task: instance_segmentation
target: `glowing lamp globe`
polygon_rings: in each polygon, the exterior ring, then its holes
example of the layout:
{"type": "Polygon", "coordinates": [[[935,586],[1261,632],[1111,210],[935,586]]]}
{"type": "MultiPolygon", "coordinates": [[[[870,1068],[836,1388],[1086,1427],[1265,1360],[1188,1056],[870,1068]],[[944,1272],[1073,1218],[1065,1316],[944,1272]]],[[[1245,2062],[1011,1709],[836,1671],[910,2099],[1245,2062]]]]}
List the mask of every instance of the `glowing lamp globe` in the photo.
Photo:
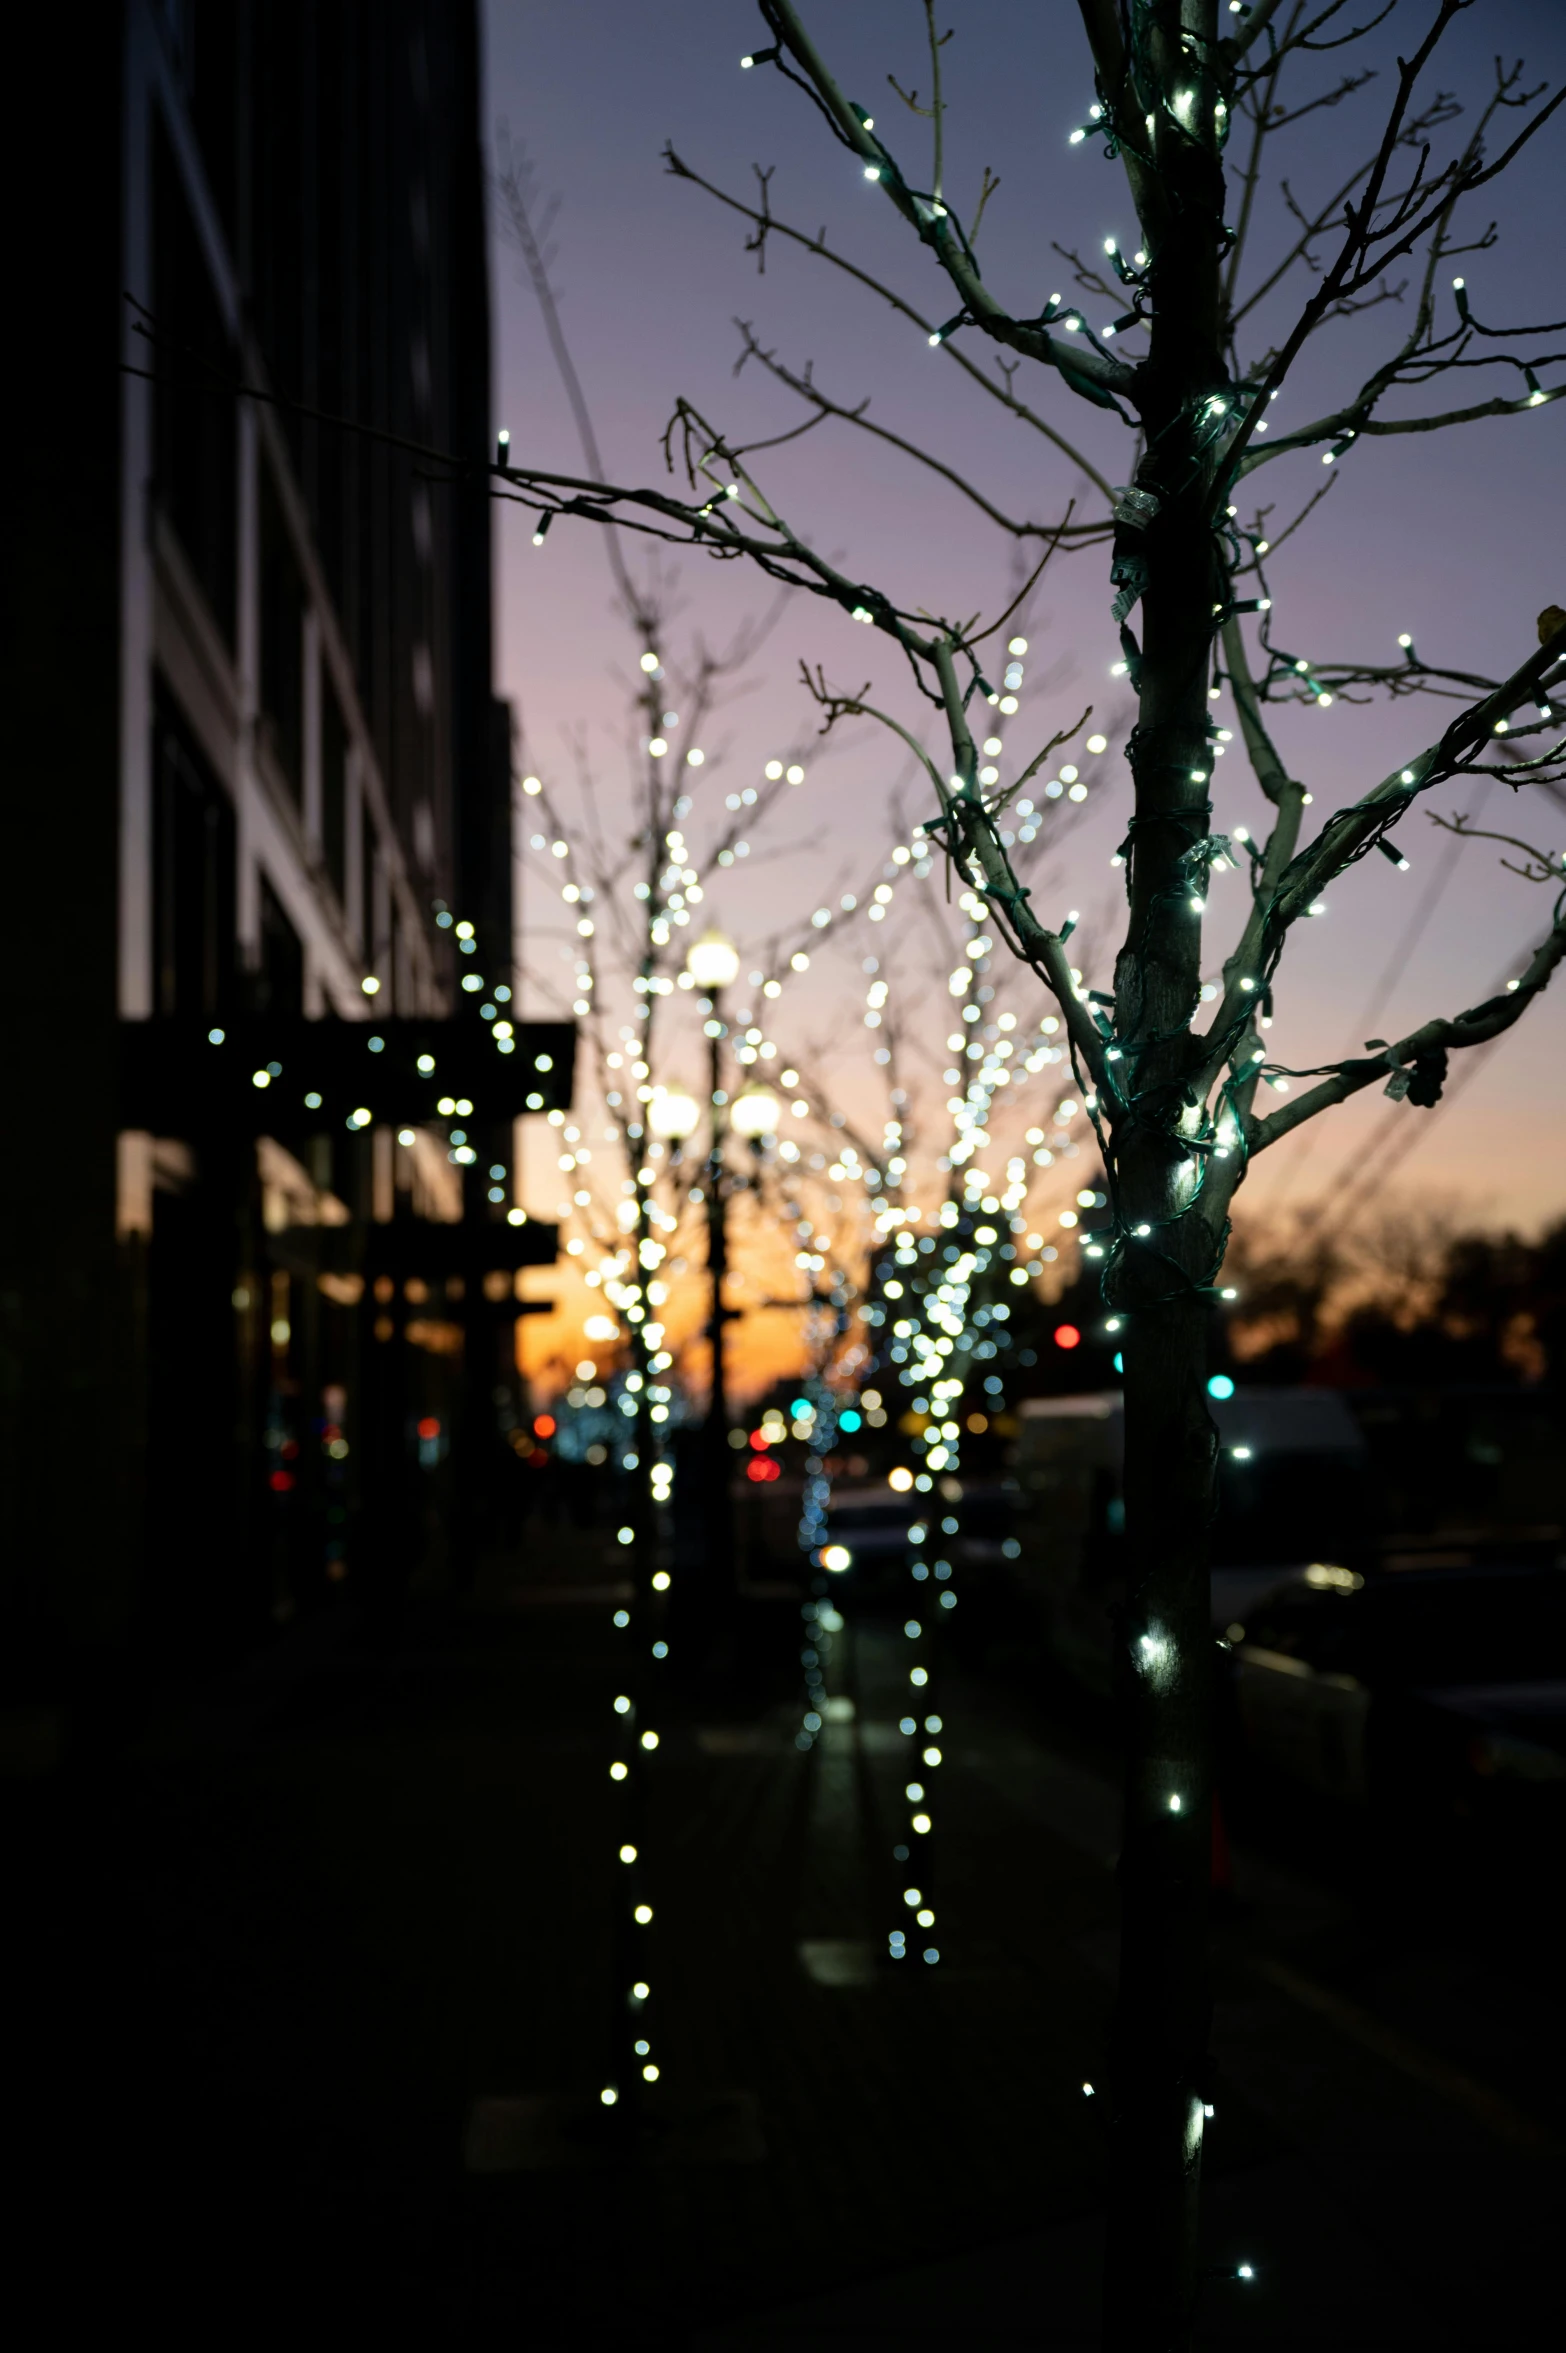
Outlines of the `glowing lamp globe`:
{"type": "Polygon", "coordinates": [[[736,1098],[730,1111],[730,1124],[741,1137],[755,1141],[775,1133],[781,1116],[781,1106],[777,1097],[768,1087],[757,1086],[744,1089],[736,1098]]]}
{"type": "Polygon", "coordinates": [[[683,1140],[693,1132],[700,1118],[699,1106],[694,1098],[682,1088],[667,1089],[660,1087],[655,1090],[647,1106],[647,1119],[654,1135],[669,1141],[683,1140]]]}
{"type": "Polygon", "coordinates": [[[732,943],[718,931],[709,931],[693,942],[686,959],[687,969],[696,985],[706,991],[720,991],[734,983],[740,968],[740,958],[732,943]]]}

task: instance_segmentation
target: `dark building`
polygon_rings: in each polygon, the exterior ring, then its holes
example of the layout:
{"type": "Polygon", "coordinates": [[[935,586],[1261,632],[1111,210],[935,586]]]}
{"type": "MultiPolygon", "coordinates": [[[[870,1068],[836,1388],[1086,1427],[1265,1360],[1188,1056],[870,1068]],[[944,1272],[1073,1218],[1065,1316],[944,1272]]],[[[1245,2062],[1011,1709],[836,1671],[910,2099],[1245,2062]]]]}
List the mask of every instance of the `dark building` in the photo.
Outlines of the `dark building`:
{"type": "Polygon", "coordinates": [[[125,0],[86,12],[33,10],[7,36],[13,114],[37,107],[36,134],[7,141],[5,204],[13,466],[4,557],[6,1135],[0,1220],[4,1392],[0,1604],[24,1659],[149,1636],[229,1641],[352,1584],[395,1588],[431,1543],[456,1557],[475,1540],[462,1519],[483,1481],[440,1489],[452,1445],[497,1452],[512,1382],[510,1266],[550,1246],[511,1213],[511,1102],[492,1095],[458,1134],[390,1081],[398,1053],[447,1072],[539,1042],[511,1029],[510,723],[491,687],[489,356],[477,10],[472,0],[125,0]],[[390,1053],[355,1085],[342,1057],[383,1036],[390,1053]]]}

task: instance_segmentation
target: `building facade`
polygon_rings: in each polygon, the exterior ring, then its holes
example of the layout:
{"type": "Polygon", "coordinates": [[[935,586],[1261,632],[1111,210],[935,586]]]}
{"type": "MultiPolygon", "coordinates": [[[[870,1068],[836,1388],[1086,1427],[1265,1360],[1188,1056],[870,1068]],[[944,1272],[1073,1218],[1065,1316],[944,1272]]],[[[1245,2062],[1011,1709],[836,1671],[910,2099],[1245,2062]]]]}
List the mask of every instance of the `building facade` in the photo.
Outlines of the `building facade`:
{"type": "Polygon", "coordinates": [[[8,158],[6,230],[28,368],[16,379],[19,482],[4,564],[8,819],[17,917],[4,938],[11,1132],[3,1157],[4,1611],[24,1653],[118,1644],[137,1632],[236,1639],[345,1583],[394,1592],[430,1545],[469,1555],[483,1478],[454,1479],[451,1449],[488,1461],[510,1415],[510,1267],[545,1247],[509,1227],[511,1124],[497,1095],[458,1134],[421,1104],[349,1117],[267,1042],[348,1024],[369,1045],[420,1024],[429,1069],[454,1039],[513,1052],[509,713],[491,694],[489,345],[477,7],[469,0],[124,0],[83,18],[42,11],[13,42],[17,92],[32,91],[60,135],[8,158]],[[469,1243],[386,1246],[383,1229],[461,1228],[469,1243]],[[181,1087],[142,1084],[170,1038],[181,1087]],[[189,1037],[211,1041],[211,1066],[188,1063],[189,1037]]]}

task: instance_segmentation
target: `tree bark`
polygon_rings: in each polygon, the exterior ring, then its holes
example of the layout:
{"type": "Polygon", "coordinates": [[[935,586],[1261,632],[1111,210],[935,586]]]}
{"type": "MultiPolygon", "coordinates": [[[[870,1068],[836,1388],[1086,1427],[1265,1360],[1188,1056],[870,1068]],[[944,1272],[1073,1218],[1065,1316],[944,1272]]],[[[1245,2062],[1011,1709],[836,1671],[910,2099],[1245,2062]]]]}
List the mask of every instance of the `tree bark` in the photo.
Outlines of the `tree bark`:
{"type": "Polygon", "coordinates": [[[1116,968],[1111,1163],[1120,1241],[1111,1273],[1112,1306],[1124,1317],[1125,1491],[1130,1571],[1117,1665],[1126,1740],[1121,1966],[1110,2074],[1112,2137],[1104,2343],[1115,2353],[1165,2353],[1188,2345],[1198,2286],[1197,2221],[1209,2009],[1206,1932],[1212,1784],[1208,1537],[1216,1438],[1204,1403],[1207,1296],[1224,1240],[1225,1169],[1188,1145],[1202,1118],[1192,1024],[1199,1000],[1212,764],[1207,693],[1215,629],[1229,585],[1213,523],[1218,436],[1210,403],[1228,391],[1222,336],[1223,176],[1210,126],[1217,91],[1181,38],[1182,10],[1168,9],[1150,37],[1157,80],[1180,100],[1157,121],[1156,157],[1165,206],[1148,242],[1154,315],[1139,402],[1146,441],[1136,483],[1154,502],[1117,539],[1115,580],[1140,590],[1139,717],[1128,748],[1135,811],[1127,847],[1129,923],[1116,968]]]}
{"type": "MultiPolygon", "coordinates": [[[[722,1143],[728,1122],[720,1099],[722,1074],[721,1033],[711,1039],[709,1059],[711,1146],[705,1181],[708,1227],[711,1375],[708,1407],[703,1436],[705,1547],[704,1577],[708,1607],[715,1625],[728,1625],[734,1609],[736,1571],[725,1353],[727,1315],[724,1300],[727,1275],[727,1196],[722,1143]]],[[[722,1003],[713,992],[713,1022],[722,1025],[722,1003]]]]}
{"type": "Polygon", "coordinates": [[[1121,1857],[1122,1941],[1110,2080],[1112,2142],[1104,2340],[1117,2353],[1185,2345],[1198,2287],[1197,2217],[1210,2003],[1207,1976],[1207,1918],[1213,1785],[1207,1533],[1215,1434],[1204,1404],[1206,1304],[1193,1293],[1137,1313],[1125,1354],[1125,1490],[1132,1565],[1122,1642],[1121,1685],[1127,1741],[1124,1832],[1121,1857]]]}

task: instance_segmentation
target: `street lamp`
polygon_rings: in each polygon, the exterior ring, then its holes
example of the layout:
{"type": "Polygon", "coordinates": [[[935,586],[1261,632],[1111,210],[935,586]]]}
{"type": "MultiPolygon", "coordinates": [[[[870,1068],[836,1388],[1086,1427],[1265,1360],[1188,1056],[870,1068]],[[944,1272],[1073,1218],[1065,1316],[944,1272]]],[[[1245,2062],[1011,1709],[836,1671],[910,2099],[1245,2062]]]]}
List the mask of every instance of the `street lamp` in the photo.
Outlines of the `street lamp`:
{"type": "Polygon", "coordinates": [[[730,1110],[730,1122],[736,1133],[756,1145],[776,1132],[781,1114],[781,1104],[773,1091],[764,1085],[757,1084],[744,1089],[735,1100],[730,1110]]]}
{"type": "Polygon", "coordinates": [[[668,1089],[661,1086],[654,1090],[646,1108],[647,1122],[655,1136],[667,1142],[681,1142],[692,1134],[700,1119],[700,1108],[695,1098],[681,1086],[668,1089]]]}
{"type": "Polygon", "coordinates": [[[720,932],[712,930],[698,937],[688,950],[686,962],[692,981],[703,990],[714,995],[734,983],[740,968],[740,958],[732,943],[720,932]]]}
{"type": "Polygon", "coordinates": [[[706,994],[712,1011],[704,1026],[709,1042],[710,1147],[704,1187],[708,1222],[709,1326],[711,1369],[709,1404],[703,1439],[703,1490],[706,1531],[706,1572],[710,1591],[726,1605],[733,1596],[735,1567],[724,1355],[724,1292],[727,1267],[726,1195],[723,1162],[724,1114],[728,1099],[722,1084],[721,1042],[726,1032],[720,1009],[721,991],[735,980],[741,967],[738,952],[724,935],[714,930],[697,937],[687,952],[687,970],[694,984],[706,994]]]}

